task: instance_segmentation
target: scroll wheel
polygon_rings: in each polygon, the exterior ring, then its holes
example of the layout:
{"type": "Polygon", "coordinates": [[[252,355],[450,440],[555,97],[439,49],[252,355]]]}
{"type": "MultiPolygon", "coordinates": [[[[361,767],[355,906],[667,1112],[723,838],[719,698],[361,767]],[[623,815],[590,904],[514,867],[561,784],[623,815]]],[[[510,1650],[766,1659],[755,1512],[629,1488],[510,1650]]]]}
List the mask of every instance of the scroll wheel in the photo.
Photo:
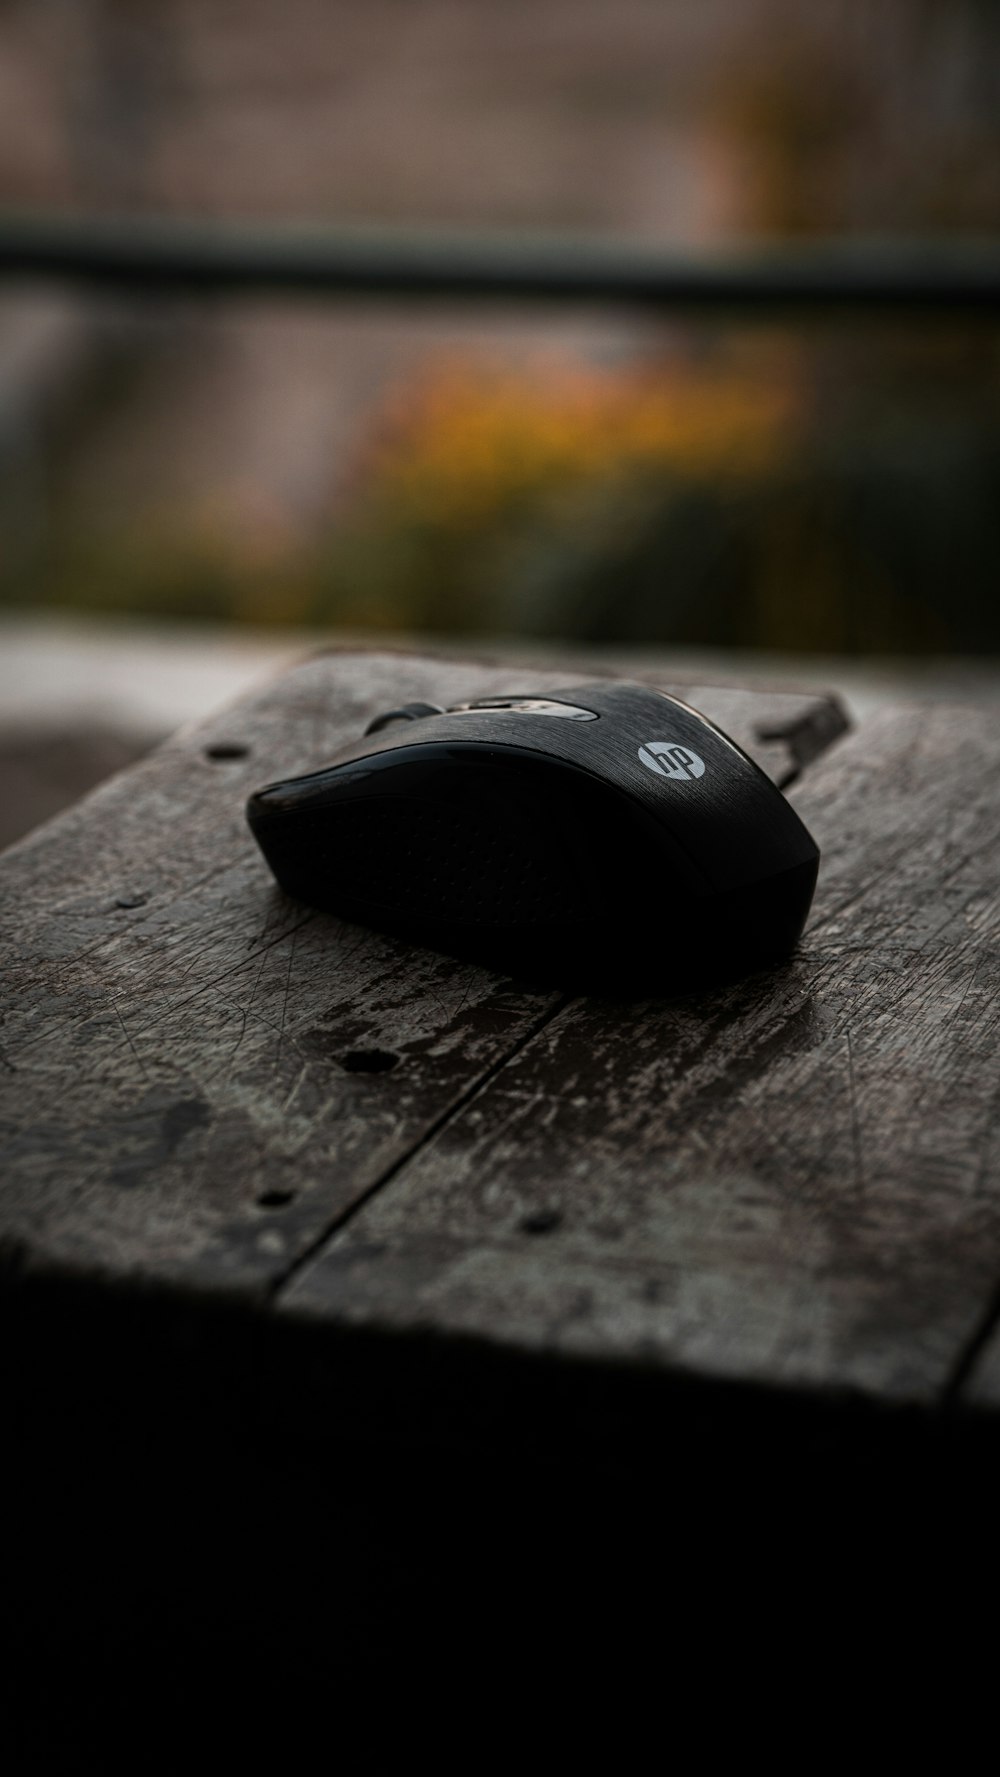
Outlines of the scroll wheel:
{"type": "Polygon", "coordinates": [[[445,713],[442,707],[430,703],[414,702],[399,707],[379,715],[372,720],[364,731],[366,736],[377,732],[397,723],[414,721],[427,717],[445,713]]]}

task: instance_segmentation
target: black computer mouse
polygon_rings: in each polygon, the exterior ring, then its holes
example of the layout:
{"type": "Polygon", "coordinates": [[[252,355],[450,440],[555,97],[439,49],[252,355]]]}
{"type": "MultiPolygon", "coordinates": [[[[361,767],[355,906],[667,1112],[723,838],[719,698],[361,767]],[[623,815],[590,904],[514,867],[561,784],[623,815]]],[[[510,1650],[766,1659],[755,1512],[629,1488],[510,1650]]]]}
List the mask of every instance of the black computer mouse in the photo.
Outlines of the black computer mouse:
{"type": "Polygon", "coordinates": [[[263,787],[247,803],[249,825],[282,889],[312,905],[437,949],[572,984],[659,991],[745,970],[787,953],[796,942],[808,913],[818,873],[819,848],[782,793],[737,744],[705,716],[673,696],[633,683],[603,680],[539,695],[492,697],[448,708],[414,703],[375,718],[362,738],[315,771],[263,787]]]}

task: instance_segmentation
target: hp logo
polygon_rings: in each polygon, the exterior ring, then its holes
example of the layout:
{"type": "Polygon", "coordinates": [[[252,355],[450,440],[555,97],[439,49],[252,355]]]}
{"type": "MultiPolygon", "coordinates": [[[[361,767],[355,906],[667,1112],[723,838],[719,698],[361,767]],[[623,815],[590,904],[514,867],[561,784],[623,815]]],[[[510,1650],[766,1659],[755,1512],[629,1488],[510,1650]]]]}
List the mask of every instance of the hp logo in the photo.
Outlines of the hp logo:
{"type": "Polygon", "coordinates": [[[705,770],[705,764],[698,755],[683,745],[669,741],[651,741],[639,748],[638,757],[647,768],[659,775],[676,780],[688,780],[700,778],[705,770]]]}

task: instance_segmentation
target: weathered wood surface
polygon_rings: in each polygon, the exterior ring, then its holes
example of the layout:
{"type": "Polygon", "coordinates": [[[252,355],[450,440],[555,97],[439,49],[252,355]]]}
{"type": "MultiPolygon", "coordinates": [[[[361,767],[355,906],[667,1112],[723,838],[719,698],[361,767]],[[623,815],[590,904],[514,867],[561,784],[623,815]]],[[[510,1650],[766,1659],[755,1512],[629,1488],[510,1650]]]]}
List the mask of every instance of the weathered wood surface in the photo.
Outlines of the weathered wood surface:
{"type": "MultiPolygon", "coordinates": [[[[1000,1273],[995,883],[1000,863],[1000,725],[990,714],[928,707],[887,712],[821,755],[841,724],[834,705],[816,698],[679,687],[759,757],[789,791],[824,849],[819,891],[804,943],[788,965],[724,990],[637,1005],[559,996],[385,939],[289,903],[274,889],[242,821],[244,793],[263,778],[314,764],[394,701],[510,690],[511,670],[389,655],[318,659],[169,745],[5,856],[0,871],[3,962],[4,1252],[22,1276],[49,1272],[148,1281],[273,1305],[284,1320],[460,1336],[514,1349],[930,1405],[961,1395],[993,1405],[1000,1363],[989,1337],[1000,1273]]],[[[551,675],[517,674],[525,689],[552,683],[551,675]]]]}
{"type": "MultiPolygon", "coordinates": [[[[102,1769],[107,1719],[135,1704],[136,1732],[179,1714],[200,1672],[231,1739],[238,1687],[264,1674],[246,1718],[256,1736],[268,1698],[287,1722],[368,1644],[384,1675],[387,1632],[439,1656],[456,1624],[495,1615],[510,1575],[504,1658],[542,1581],[547,1659],[576,1611],[585,1625],[639,1621],[650,1596],[670,1596],[686,1643],[694,1604],[726,1595],[739,1549],[766,1551],[752,1601],[809,1548],[808,1572],[851,1508],[841,1478],[860,1454],[868,1514],[872,1449],[898,1457],[877,1530],[937,1469],[934,1451],[992,1447],[991,1418],[938,1412],[943,1403],[995,1407],[1000,1378],[995,1326],[1000,1266],[1000,1073],[996,1062],[1000,724],[991,713],[918,708],[887,713],[844,738],[833,703],[677,687],[747,744],[790,793],[824,849],[816,908],[796,957],[725,991],[636,1005],[558,998],[293,907],[275,889],[242,821],[245,792],[271,775],[306,768],[395,702],[514,689],[509,669],[372,655],[320,659],[176,740],[0,859],[0,1288],[12,1374],[7,1392],[14,1557],[5,1661],[34,1728],[56,1696],[78,1750],[85,1700],[97,1698],[102,1769]],[[468,1423],[473,1447],[434,1446],[433,1428],[468,1423]],[[396,1059],[381,1071],[354,1071],[377,1054],[396,1059]],[[168,1674],[154,1703],[142,1686],[168,1674]]],[[[955,1514],[941,1513],[952,1561],[955,1514]]]]}
{"type": "MultiPolygon", "coordinates": [[[[990,1336],[1000,1275],[1000,1151],[995,883],[1000,865],[1000,725],[990,713],[926,707],[886,711],[825,752],[843,719],[821,698],[677,687],[742,741],[789,791],[824,850],[818,895],[803,945],[789,964],[722,991],[636,1005],[563,998],[348,926],[285,901],[273,887],[242,820],[245,791],[265,778],[317,763],[380,709],[414,696],[448,699],[514,688],[510,669],[383,654],[320,658],[168,745],[5,856],[0,867],[2,950],[3,1254],[21,1275],[99,1275],[270,1304],[282,1323],[429,1332],[517,1350],[930,1406],[959,1398],[995,1405],[1000,1363],[990,1336]]],[[[524,689],[552,685],[552,674],[517,673],[524,689]]]]}
{"type": "MultiPolygon", "coordinates": [[[[319,763],[378,711],[415,696],[449,700],[511,688],[511,670],[389,655],[328,656],[306,665],[202,727],[187,732],[5,855],[0,866],[0,952],[2,956],[3,1250],[22,1272],[54,1267],[266,1298],[274,1294],[324,1235],[392,1172],[553,1014],[558,997],[313,913],[279,895],[244,825],[244,796],[261,781],[319,763]]],[[[829,700],[695,687],[685,690],[783,781],[843,723],[829,700]]],[[[552,685],[552,674],[518,673],[519,686],[552,685]]]]}
{"type": "Polygon", "coordinates": [[[613,1355],[690,1373],[931,1404],[951,1398],[992,1316],[1000,1269],[1000,1036],[997,881],[1000,876],[1000,722],[972,711],[918,708],[886,714],[841,743],[791,794],[826,852],[815,909],[799,952],[786,967],[722,992],[624,1009],[586,1000],[563,1007],[413,1161],[298,1273],[282,1300],[285,1310],[479,1335],[590,1358],[613,1355]]]}

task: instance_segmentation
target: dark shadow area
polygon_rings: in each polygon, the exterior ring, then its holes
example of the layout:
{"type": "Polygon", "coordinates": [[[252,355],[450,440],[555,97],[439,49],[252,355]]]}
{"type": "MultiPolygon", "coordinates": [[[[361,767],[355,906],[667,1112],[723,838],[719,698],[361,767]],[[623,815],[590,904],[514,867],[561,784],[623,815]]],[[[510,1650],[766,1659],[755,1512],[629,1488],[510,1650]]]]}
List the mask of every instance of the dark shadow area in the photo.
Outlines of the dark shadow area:
{"type": "Polygon", "coordinates": [[[0,779],[4,785],[0,801],[0,850],[64,809],[109,776],[141,758],[156,742],[116,731],[106,732],[91,729],[50,732],[0,731],[0,779]]]}

